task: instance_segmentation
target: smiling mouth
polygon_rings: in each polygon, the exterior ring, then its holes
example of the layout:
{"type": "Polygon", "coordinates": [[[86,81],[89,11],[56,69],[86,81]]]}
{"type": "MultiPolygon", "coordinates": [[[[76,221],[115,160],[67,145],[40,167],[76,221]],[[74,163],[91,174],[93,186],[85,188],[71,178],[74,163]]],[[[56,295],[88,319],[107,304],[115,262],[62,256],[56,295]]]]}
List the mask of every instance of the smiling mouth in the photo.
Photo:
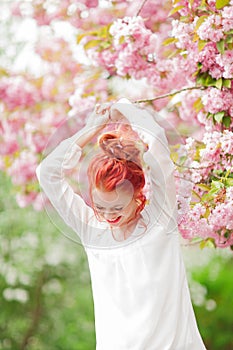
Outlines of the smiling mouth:
{"type": "Polygon", "coordinates": [[[116,219],[112,220],[106,220],[107,222],[111,224],[115,224],[119,222],[121,218],[121,216],[117,217],[116,219]]]}

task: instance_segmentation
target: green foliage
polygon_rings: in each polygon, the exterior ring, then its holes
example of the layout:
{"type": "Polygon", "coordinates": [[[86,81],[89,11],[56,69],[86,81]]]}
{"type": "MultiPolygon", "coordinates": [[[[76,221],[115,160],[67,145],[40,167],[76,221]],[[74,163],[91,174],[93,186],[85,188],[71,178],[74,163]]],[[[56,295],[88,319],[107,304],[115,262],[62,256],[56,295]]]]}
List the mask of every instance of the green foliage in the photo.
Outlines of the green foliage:
{"type": "Polygon", "coordinates": [[[83,39],[87,40],[85,44],[84,45],[84,49],[87,50],[94,47],[98,47],[98,50],[102,51],[103,50],[108,48],[111,46],[112,36],[109,31],[111,24],[110,24],[103,26],[95,30],[87,32],[80,34],[77,35],[77,44],[82,43],[83,39]]]}
{"type": "Polygon", "coordinates": [[[216,0],[216,8],[219,9],[220,9],[229,4],[230,0],[216,0]]]}
{"type": "Polygon", "coordinates": [[[204,301],[198,306],[194,304],[195,312],[199,326],[207,348],[213,350],[229,350],[233,348],[232,328],[233,320],[233,314],[231,310],[233,290],[232,278],[233,262],[232,258],[230,256],[226,257],[220,257],[222,256],[217,254],[210,260],[209,264],[204,267],[196,269],[192,272],[192,279],[204,287],[206,292],[204,301]]]}
{"type": "Polygon", "coordinates": [[[92,296],[87,261],[82,247],[67,240],[53,225],[45,212],[35,212],[32,208],[20,209],[15,202],[10,181],[0,173],[0,233],[1,237],[0,256],[0,292],[1,296],[0,331],[0,350],[52,350],[56,349],[85,350],[95,349],[95,338],[92,296]]]}

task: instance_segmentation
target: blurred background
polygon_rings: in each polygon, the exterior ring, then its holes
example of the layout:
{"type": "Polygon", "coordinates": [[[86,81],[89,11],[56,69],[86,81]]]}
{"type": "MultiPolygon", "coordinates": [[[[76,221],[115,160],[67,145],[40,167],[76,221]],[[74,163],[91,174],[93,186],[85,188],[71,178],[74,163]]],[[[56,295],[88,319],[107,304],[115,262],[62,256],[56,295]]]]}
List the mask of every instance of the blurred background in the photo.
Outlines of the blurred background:
{"type": "MultiPolygon", "coordinates": [[[[79,105],[79,118],[77,122],[80,128],[85,122],[82,112],[91,108],[97,102],[92,90],[94,86],[103,100],[112,95],[118,96],[122,89],[127,93],[134,87],[131,98],[147,98],[153,95],[154,90],[148,88],[145,94],[145,81],[119,81],[117,77],[108,87],[108,92],[104,86],[108,77],[98,71],[98,67],[92,68],[92,76],[82,62],[88,66],[88,59],[79,47],[75,46],[75,35],[79,34],[79,29],[93,25],[96,13],[90,10],[96,6],[95,1],[1,1],[0,6],[1,33],[0,40],[0,82],[1,142],[0,182],[0,350],[95,350],[94,317],[90,278],[86,257],[82,247],[77,243],[61,234],[43,209],[37,181],[35,177],[35,169],[41,158],[43,150],[50,136],[68,115],[74,116],[79,105]],[[85,94],[80,98],[78,87],[82,82],[85,86],[85,94]],[[75,23],[73,14],[78,8],[79,22],[75,23]],[[66,9],[69,2],[68,20],[62,11],[66,9]]],[[[208,350],[233,350],[233,306],[232,253],[230,248],[223,249],[206,246],[203,250],[196,244],[189,244],[181,239],[182,249],[194,308],[201,334],[208,350]]],[[[100,1],[101,5],[98,14],[101,19],[101,11],[109,6],[108,1],[100,1]]],[[[131,11],[135,13],[140,2],[130,2],[131,11]]],[[[188,127],[193,130],[193,125],[184,127],[182,123],[183,133],[188,127]]],[[[122,6],[127,2],[115,1],[122,6]]],[[[118,8],[119,14],[126,9],[118,8]]],[[[114,16],[110,10],[109,17],[114,16]]]]}

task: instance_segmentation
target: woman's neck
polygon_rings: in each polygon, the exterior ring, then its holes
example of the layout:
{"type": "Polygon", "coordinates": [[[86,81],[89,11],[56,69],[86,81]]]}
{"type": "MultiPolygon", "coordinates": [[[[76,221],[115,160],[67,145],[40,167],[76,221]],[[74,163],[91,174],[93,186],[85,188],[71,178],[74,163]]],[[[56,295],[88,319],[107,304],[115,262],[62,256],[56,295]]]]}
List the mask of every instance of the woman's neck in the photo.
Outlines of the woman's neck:
{"type": "Polygon", "coordinates": [[[120,227],[116,227],[110,226],[110,227],[114,240],[119,241],[123,241],[127,239],[131,236],[135,229],[140,216],[137,217],[137,218],[120,227]]]}

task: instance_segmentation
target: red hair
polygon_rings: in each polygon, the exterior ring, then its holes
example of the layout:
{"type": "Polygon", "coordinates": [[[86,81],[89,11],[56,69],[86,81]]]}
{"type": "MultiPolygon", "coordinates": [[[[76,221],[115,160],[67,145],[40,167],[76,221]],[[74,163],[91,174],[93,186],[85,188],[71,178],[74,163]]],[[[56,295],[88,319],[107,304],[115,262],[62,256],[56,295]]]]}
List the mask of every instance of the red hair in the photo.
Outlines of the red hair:
{"type": "Polygon", "coordinates": [[[134,198],[138,205],[135,218],[143,209],[146,202],[146,198],[143,192],[143,190],[145,183],[145,178],[140,159],[140,150],[136,146],[134,140],[121,137],[114,133],[106,133],[101,136],[99,140],[99,145],[103,152],[94,157],[91,161],[88,168],[88,175],[90,186],[90,193],[93,187],[100,189],[100,190],[109,192],[115,190],[117,186],[123,185],[127,180],[132,184],[134,192],[134,198]]]}

